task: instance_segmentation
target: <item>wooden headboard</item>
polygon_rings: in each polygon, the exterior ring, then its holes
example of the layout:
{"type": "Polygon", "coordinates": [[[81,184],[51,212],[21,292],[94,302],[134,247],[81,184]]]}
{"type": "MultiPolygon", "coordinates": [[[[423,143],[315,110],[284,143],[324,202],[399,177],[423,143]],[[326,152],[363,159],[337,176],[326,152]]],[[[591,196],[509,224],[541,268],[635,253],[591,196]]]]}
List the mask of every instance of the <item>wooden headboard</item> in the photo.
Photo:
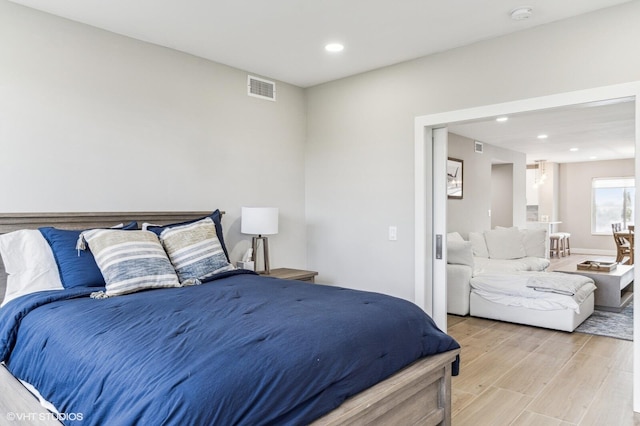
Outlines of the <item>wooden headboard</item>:
{"type": "MultiPolygon", "coordinates": [[[[102,227],[109,227],[121,223],[127,223],[134,220],[141,224],[145,222],[163,225],[197,219],[211,214],[211,210],[207,212],[197,211],[186,211],[182,212],[115,212],[51,213],[0,213],[0,235],[22,229],[35,229],[45,226],[51,226],[63,229],[86,229],[102,227]]],[[[4,299],[6,288],[6,274],[2,263],[0,260],[0,301],[4,299]]]]}

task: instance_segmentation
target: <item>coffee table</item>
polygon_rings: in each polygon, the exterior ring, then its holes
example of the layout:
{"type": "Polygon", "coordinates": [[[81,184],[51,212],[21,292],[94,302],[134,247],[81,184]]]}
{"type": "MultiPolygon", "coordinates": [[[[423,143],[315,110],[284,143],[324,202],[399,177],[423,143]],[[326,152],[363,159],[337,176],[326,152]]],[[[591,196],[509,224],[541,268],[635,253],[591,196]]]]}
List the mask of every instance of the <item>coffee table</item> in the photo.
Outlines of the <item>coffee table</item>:
{"type": "Polygon", "coordinates": [[[577,269],[577,265],[570,265],[553,270],[556,272],[570,273],[589,277],[593,279],[597,288],[595,292],[595,308],[601,310],[619,312],[631,301],[633,294],[634,265],[617,265],[616,269],[608,272],[595,271],[591,270],[581,270],[577,269]]]}

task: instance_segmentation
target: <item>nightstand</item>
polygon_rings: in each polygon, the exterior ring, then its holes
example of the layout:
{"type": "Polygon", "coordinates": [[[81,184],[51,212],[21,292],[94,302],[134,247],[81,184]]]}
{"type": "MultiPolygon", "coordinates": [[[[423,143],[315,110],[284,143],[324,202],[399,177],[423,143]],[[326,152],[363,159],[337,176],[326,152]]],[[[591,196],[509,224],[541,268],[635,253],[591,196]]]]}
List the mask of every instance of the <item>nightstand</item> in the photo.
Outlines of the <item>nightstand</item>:
{"type": "Polygon", "coordinates": [[[315,276],[318,275],[318,272],[312,271],[302,270],[287,268],[278,268],[274,269],[271,269],[270,274],[262,274],[265,276],[278,278],[283,279],[304,281],[314,283],[315,281],[315,276]]]}

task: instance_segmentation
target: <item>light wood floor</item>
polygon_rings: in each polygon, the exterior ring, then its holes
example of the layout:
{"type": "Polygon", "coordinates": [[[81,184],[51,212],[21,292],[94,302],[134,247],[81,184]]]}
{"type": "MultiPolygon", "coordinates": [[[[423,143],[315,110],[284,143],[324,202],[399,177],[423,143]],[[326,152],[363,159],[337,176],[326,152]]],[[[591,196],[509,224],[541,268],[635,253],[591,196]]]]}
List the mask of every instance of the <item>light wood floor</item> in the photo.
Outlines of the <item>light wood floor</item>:
{"type": "MultiPolygon", "coordinates": [[[[633,356],[633,342],[611,338],[577,333],[570,333],[477,318],[448,315],[448,331],[462,346],[460,375],[453,378],[453,422],[455,426],[474,425],[533,425],[537,426],[556,425],[640,425],[640,415],[633,413],[632,402],[633,356]]],[[[566,262],[581,262],[586,256],[574,255],[552,261],[552,269],[566,262]]]]}

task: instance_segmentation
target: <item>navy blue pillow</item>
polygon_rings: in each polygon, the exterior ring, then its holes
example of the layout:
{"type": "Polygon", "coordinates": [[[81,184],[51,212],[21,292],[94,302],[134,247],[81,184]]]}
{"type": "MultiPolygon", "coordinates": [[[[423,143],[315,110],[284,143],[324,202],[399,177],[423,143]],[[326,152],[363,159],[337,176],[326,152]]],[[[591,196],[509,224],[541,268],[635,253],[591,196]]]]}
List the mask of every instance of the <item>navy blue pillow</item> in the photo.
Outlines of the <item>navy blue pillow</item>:
{"type": "Polygon", "coordinates": [[[215,225],[216,233],[226,257],[228,262],[230,262],[228,252],[226,246],[224,242],[222,225],[221,224],[221,217],[222,215],[217,208],[211,215],[196,219],[184,222],[165,225],[163,226],[148,226],[146,229],[153,232],[159,236],[165,228],[170,228],[176,226],[184,225],[192,223],[203,219],[207,217],[211,218],[215,225]]]}
{"type": "MultiPolygon", "coordinates": [[[[88,287],[105,287],[105,282],[103,276],[95,261],[93,254],[88,250],[76,250],[76,244],[78,239],[83,230],[64,230],[51,227],[41,227],[39,230],[50,246],[57,264],[62,284],[64,288],[69,288],[85,286],[88,287]]],[[[134,221],[129,223],[120,229],[130,230],[139,228],[137,222],[134,221]]]]}

